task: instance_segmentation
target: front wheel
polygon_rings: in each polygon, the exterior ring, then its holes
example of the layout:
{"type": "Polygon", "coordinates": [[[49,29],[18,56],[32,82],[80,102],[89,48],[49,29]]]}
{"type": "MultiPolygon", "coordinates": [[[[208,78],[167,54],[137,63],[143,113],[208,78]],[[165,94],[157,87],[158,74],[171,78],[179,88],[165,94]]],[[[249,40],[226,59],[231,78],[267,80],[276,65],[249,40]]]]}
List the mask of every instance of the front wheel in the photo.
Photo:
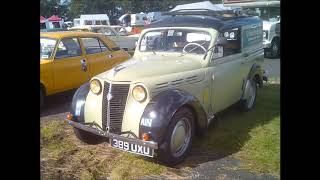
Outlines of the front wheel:
{"type": "Polygon", "coordinates": [[[42,90],[40,87],[40,108],[42,108],[44,103],[44,95],[42,90]]]}
{"type": "Polygon", "coordinates": [[[88,144],[92,144],[93,145],[101,143],[106,140],[105,139],[105,138],[99,136],[85,131],[77,128],[73,128],[76,136],[78,139],[88,144]]]}
{"type": "Polygon", "coordinates": [[[190,150],[194,134],[194,117],[192,112],[188,107],[183,107],[177,111],[174,115],[171,122],[168,127],[164,142],[159,149],[159,160],[167,164],[172,166],[177,164],[183,161],[187,155],[190,150]]]}

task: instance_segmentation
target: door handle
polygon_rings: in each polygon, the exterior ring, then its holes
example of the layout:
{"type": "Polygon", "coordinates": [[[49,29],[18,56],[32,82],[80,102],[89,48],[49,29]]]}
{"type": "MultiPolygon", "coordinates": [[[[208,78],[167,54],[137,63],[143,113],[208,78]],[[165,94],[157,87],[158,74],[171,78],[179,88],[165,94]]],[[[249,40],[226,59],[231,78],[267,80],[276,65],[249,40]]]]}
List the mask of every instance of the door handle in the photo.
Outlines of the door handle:
{"type": "Polygon", "coordinates": [[[113,56],[114,55],[110,54],[106,57],[111,58],[113,58],[113,56]]]}
{"type": "Polygon", "coordinates": [[[81,59],[80,61],[82,66],[81,70],[82,68],[82,71],[87,72],[87,67],[86,60],[85,59],[81,59]]]}
{"type": "Polygon", "coordinates": [[[85,59],[81,59],[80,61],[82,65],[85,64],[86,64],[86,60],[85,59]]]}

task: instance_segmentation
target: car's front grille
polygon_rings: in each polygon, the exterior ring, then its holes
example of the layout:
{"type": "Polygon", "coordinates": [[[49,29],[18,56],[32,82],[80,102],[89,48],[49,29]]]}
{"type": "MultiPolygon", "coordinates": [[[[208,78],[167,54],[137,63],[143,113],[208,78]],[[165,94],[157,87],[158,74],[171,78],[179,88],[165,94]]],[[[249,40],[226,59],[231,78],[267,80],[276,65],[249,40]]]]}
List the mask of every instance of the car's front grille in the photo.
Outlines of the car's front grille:
{"type": "Polygon", "coordinates": [[[108,82],[104,82],[103,100],[102,105],[102,123],[103,129],[109,132],[116,133],[122,132],[121,131],[121,130],[123,115],[127,99],[129,88],[129,84],[109,84],[108,82]]]}

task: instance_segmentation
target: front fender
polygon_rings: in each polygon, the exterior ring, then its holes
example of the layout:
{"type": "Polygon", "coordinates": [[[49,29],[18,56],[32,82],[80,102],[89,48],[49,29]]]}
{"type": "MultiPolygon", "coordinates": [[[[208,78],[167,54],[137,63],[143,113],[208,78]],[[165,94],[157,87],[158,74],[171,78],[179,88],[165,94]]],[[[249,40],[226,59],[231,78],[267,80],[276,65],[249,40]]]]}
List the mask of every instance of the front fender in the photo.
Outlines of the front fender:
{"type": "Polygon", "coordinates": [[[73,97],[71,106],[71,110],[70,112],[73,116],[73,121],[81,123],[84,123],[84,108],[87,96],[89,92],[90,88],[90,87],[89,83],[86,83],[84,84],[78,88],[73,97]]]}
{"type": "Polygon", "coordinates": [[[139,137],[142,138],[142,133],[149,133],[153,141],[160,143],[162,142],[167,132],[167,128],[173,116],[177,110],[181,107],[186,105],[192,109],[194,113],[196,121],[196,129],[198,130],[203,129],[207,127],[207,118],[206,114],[199,101],[193,96],[186,92],[179,90],[169,90],[161,93],[154,97],[149,103],[146,107],[140,121],[139,133],[139,137]]]}

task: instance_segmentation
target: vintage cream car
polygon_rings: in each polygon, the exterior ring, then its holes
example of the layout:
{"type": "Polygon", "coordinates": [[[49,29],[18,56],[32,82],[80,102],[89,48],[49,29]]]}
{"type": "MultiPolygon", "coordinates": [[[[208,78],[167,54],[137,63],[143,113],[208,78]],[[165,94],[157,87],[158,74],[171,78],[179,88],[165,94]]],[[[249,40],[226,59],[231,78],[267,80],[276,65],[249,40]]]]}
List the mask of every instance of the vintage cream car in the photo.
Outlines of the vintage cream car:
{"type": "Polygon", "coordinates": [[[194,11],[192,16],[177,12],[172,12],[173,16],[152,24],[148,28],[143,30],[139,39],[133,58],[107,71],[92,78],[90,82],[79,88],[73,98],[71,111],[67,116],[67,122],[74,127],[75,133],[80,140],[90,144],[96,144],[109,139],[111,146],[125,151],[151,157],[155,156],[165,163],[172,165],[179,163],[185,158],[190,148],[195,135],[200,135],[208,126],[213,119],[215,114],[239,101],[243,110],[248,111],[254,107],[257,94],[257,86],[262,87],[263,51],[263,44],[262,21],[258,18],[247,16],[236,16],[230,12],[218,14],[209,11],[205,14],[201,11],[194,11]]]}

